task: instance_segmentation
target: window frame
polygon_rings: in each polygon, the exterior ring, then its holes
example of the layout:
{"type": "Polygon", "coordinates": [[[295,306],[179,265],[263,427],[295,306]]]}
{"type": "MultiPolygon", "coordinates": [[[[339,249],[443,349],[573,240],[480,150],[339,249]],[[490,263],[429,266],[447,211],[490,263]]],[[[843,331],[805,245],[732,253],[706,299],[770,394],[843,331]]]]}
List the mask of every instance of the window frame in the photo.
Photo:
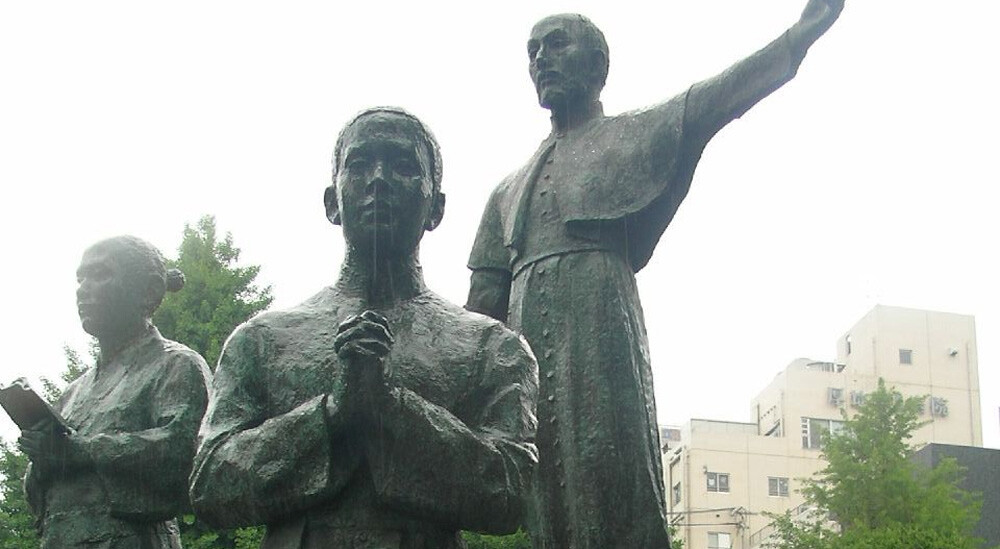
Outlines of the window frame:
{"type": "Polygon", "coordinates": [[[913,365],[913,350],[909,349],[899,348],[899,363],[902,365],[913,365]]]}
{"type": "Polygon", "coordinates": [[[713,493],[730,493],[730,474],[728,473],[706,471],[706,491],[713,493]]]}
{"type": "Polygon", "coordinates": [[[824,418],[818,418],[801,416],[800,428],[802,444],[803,449],[822,449],[822,433],[818,433],[816,437],[816,442],[813,446],[813,422],[822,422],[825,426],[827,432],[836,433],[843,429],[844,423],[842,420],[836,420],[824,418]]]}
{"type": "Polygon", "coordinates": [[[789,487],[790,485],[788,477],[780,477],[768,476],[768,497],[789,497],[789,487]],[[772,492],[772,480],[773,482],[774,489],[772,492]]]}
{"type": "Polygon", "coordinates": [[[732,540],[733,536],[728,532],[710,532],[707,533],[707,545],[708,549],[732,549],[732,540]],[[726,545],[720,545],[719,540],[720,536],[725,536],[726,541],[726,545]],[[713,545],[713,535],[715,537],[715,541],[713,545]]]}

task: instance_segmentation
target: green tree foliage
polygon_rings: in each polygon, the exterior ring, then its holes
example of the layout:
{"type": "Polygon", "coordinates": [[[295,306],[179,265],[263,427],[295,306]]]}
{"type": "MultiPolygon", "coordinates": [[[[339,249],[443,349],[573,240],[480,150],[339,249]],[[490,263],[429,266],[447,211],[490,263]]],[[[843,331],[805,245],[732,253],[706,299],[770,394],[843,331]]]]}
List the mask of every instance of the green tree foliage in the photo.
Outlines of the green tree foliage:
{"type": "Polygon", "coordinates": [[[831,543],[830,539],[836,536],[835,532],[825,527],[822,520],[815,515],[804,519],[794,519],[789,510],[783,514],[777,515],[769,515],[773,520],[772,525],[775,529],[770,540],[764,544],[764,548],[777,549],[831,549],[831,543]]]}
{"type": "MultiPolygon", "coordinates": [[[[259,288],[254,283],[260,266],[238,266],[240,250],[234,244],[230,234],[218,239],[214,217],[205,216],[193,228],[186,224],[177,260],[167,260],[168,266],[178,268],[185,273],[186,281],[183,291],[173,294],[168,294],[154,316],[154,322],[165,337],[181,342],[198,352],[212,365],[218,360],[222,344],[235,327],[267,307],[272,300],[270,287],[259,288]]],[[[0,493],[0,549],[37,549],[39,543],[33,527],[34,517],[30,514],[21,486],[27,462],[26,457],[0,442],[0,474],[3,480],[0,493]]],[[[264,531],[263,527],[217,530],[208,527],[191,515],[185,515],[180,519],[182,541],[185,549],[247,549],[259,547],[264,531]]],[[[61,383],[46,379],[42,380],[44,396],[51,401],[57,400],[66,385],[79,377],[96,361],[99,351],[94,340],[90,345],[88,361],[68,346],[64,347],[67,368],[60,376],[61,383]]]]}
{"type": "Polygon", "coordinates": [[[262,543],[265,531],[263,527],[256,528],[241,528],[235,531],[235,549],[258,549],[262,543]]]}
{"type": "Polygon", "coordinates": [[[671,524],[668,527],[668,531],[671,549],[683,549],[684,545],[684,541],[680,538],[679,533],[679,529],[677,525],[671,524]]]}
{"type": "Polygon", "coordinates": [[[168,261],[168,266],[180,269],[187,278],[182,292],[167,295],[154,316],[154,323],[165,337],[181,342],[199,352],[213,369],[220,355],[222,344],[235,327],[269,306],[273,299],[270,286],[259,288],[254,282],[261,268],[257,265],[238,266],[240,250],[234,245],[232,235],[228,233],[221,239],[217,235],[215,218],[209,215],[200,219],[194,228],[186,224],[177,259],[168,261]]]}
{"type": "MultiPolygon", "coordinates": [[[[177,268],[185,274],[185,285],[181,292],[166,295],[163,302],[154,315],[153,321],[164,337],[183,343],[202,355],[213,369],[220,355],[222,346],[229,334],[240,324],[269,306],[273,299],[270,286],[260,288],[254,283],[261,267],[257,265],[238,266],[240,251],[229,232],[221,240],[217,235],[215,217],[205,216],[200,219],[194,228],[186,223],[177,259],[167,261],[168,268],[177,268]]],[[[192,515],[185,515],[180,522],[183,546],[188,549],[240,549],[259,546],[264,531],[263,527],[222,530],[212,529],[192,515]]]]}
{"type": "Polygon", "coordinates": [[[28,463],[27,457],[8,445],[0,441],[0,510],[0,549],[37,549],[39,544],[34,525],[34,518],[29,509],[22,488],[22,482],[28,463]]]}
{"type": "Polygon", "coordinates": [[[776,535],[770,546],[782,549],[858,549],[862,548],[973,549],[981,545],[971,534],[978,520],[981,502],[978,495],[968,493],[959,487],[964,473],[954,460],[944,460],[931,470],[909,461],[914,448],[908,443],[914,431],[922,425],[920,419],[923,397],[904,398],[899,392],[887,388],[881,379],[877,390],[869,394],[853,419],[845,417],[845,426],[839,433],[825,435],[823,453],[828,465],[811,479],[806,480],[803,493],[807,500],[838,526],[839,533],[826,527],[823,518],[798,522],[786,514],[775,521],[776,535]]]}

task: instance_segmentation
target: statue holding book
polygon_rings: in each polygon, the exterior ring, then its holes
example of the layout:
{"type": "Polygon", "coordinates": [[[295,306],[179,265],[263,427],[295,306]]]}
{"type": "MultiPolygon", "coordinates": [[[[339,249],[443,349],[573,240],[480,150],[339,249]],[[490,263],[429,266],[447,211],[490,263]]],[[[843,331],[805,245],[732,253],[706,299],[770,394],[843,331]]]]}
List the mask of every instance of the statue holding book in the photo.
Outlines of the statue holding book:
{"type": "Polygon", "coordinates": [[[207,385],[210,374],[204,359],[186,346],[163,338],[150,320],[166,291],[179,291],[184,279],[178,270],[165,270],[162,255],[152,245],[136,237],[122,236],[101,241],[85,251],[78,272],[78,310],[84,330],[98,339],[101,354],[95,366],[68,386],[59,400],[49,410],[21,386],[5,404],[24,413],[12,412],[13,418],[43,418],[23,427],[17,446],[31,459],[24,485],[32,511],[37,515],[43,548],[134,549],[180,548],[176,517],[188,508],[187,483],[194,454],[196,434],[207,403],[207,385]]]}

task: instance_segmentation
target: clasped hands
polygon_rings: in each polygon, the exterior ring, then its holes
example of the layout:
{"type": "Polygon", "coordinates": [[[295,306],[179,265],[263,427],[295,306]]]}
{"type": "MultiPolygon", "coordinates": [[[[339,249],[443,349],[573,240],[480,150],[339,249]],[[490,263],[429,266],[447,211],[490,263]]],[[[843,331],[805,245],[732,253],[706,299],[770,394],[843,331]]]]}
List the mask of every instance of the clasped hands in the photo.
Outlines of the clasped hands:
{"type": "Polygon", "coordinates": [[[394,344],[394,338],[386,318],[370,309],[351,317],[339,324],[333,348],[346,366],[345,389],[339,402],[329,397],[327,404],[328,417],[339,417],[351,423],[359,422],[366,423],[377,421],[391,392],[389,382],[390,376],[385,359],[394,344]]]}

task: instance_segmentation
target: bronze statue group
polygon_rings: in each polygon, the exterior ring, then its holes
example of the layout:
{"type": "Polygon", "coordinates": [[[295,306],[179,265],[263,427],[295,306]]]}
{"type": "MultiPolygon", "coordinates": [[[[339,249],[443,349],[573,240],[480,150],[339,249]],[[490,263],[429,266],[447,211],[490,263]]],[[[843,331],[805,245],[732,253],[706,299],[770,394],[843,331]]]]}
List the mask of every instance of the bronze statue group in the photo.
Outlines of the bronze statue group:
{"type": "Polygon", "coordinates": [[[419,119],[399,108],[366,109],[345,125],[335,145],[332,183],[324,195],[328,220],[342,228],[346,252],[338,280],[295,308],[258,314],[229,336],[214,374],[194,351],[160,336],[150,319],[166,292],[182,289],[183,276],[165,269],[161,254],[147,242],[128,236],[105,239],[85,251],[77,273],[79,314],[83,328],[100,342],[100,361],[67,389],[55,408],[71,430],[65,434],[48,421],[23,430],[18,444],[31,461],[24,485],[46,548],[179,548],[176,516],[188,506],[214,527],[266,524],[265,548],[449,549],[462,547],[461,529],[503,535],[524,526],[538,549],[668,549],[669,544],[648,345],[634,275],[646,264],[689,187],[702,150],[718,130],[793,77],[809,46],[836,20],[843,0],[809,0],[800,20],[771,44],[722,73],[653,108],[606,116],[599,100],[610,60],[602,32],[582,15],[551,15],[534,26],[527,43],[529,71],[541,106],[551,112],[552,130],[528,161],[500,183],[488,199],[469,261],[471,288],[465,308],[449,303],[425,286],[419,261],[419,243],[444,215],[441,152],[431,132],[419,119]]]}

